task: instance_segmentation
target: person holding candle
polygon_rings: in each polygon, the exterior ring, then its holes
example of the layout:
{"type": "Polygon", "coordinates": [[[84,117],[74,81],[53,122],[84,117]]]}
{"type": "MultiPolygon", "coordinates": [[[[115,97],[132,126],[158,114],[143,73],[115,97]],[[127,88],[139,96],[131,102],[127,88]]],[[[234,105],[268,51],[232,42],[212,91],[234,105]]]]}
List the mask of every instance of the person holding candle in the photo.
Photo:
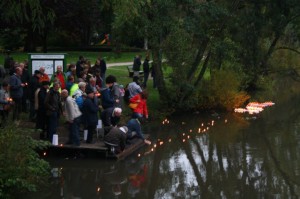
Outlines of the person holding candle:
{"type": "Polygon", "coordinates": [[[11,102],[11,99],[9,93],[9,87],[8,83],[4,82],[2,85],[2,89],[0,91],[0,110],[1,120],[0,127],[3,128],[5,127],[7,118],[8,118],[9,111],[11,102]]]}
{"type": "Polygon", "coordinates": [[[16,67],[15,72],[14,74],[10,76],[9,82],[10,88],[10,94],[12,99],[14,103],[13,110],[13,116],[12,118],[14,122],[15,120],[17,124],[20,123],[16,120],[19,120],[19,116],[20,112],[22,109],[22,102],[23,92],[23,88],[25,85],[26,84],[22,83],[21,78],[22,72],[23,72],[21,67],[16,67]]]}

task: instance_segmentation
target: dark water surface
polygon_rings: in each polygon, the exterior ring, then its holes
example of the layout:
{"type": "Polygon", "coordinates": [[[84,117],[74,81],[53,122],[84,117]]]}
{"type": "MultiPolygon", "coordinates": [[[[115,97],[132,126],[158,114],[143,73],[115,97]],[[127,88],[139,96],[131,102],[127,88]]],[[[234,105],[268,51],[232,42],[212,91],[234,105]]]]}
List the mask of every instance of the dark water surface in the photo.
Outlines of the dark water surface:
{"type": "Polygon", "coordinates": [[[146,126],[144,130],[151,135],[152,145],[144,148],[123,161],[106,160],[102,158],[83,158],[61,157],[48,159],[53,168],[50,184],[45,190],[36,194],[31,198],[45,198],[49,199],[66,198],[90,199],[97,198],[139,198],[143,199],[162,198],[262,198],[300,198],[300,114],[299,99],[279,104],[267,108],[261,113],[257,115],[235,114],[187,114],[174,116],[158,123],[146,126]]]}

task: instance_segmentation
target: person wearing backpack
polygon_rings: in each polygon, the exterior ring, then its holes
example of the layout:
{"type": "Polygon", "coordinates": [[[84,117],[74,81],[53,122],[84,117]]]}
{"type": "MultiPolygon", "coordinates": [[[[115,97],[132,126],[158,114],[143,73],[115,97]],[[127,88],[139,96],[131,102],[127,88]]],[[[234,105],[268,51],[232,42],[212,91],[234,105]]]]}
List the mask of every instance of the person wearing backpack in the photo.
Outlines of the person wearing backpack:
{"type": "Polygon", "coordinates": [[[84,96],[86,88],[86,83],[84,82],[79,82],[78,84],[78,88],[74,93],[72,96],[75,100],[76,104],[77,104],[80,110],[82,110],[84,100],[84,96]]]}
{"type": "Polygon", "coordinates": [[[115,76],[110,75],[109,77],[108,75],[108,78],[112,78],[107,81],[109,82],[111,86],[110,87],[114,101],[114,107],[117,107],[122,108],[123,102],[123,98],[120,85],[117,82],[117,80],[115,76]]]}

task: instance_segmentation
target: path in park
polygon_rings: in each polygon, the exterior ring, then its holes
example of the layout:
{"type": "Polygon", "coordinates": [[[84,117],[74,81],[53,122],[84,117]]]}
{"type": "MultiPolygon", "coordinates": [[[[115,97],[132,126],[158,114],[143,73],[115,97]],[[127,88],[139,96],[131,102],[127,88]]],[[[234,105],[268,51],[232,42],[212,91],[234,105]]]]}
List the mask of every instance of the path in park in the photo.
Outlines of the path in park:
{"type": "Polygon", "coordinates": [[[118,66],[128,66],[133,65],[133,62],[123,62],[119,63],[109,63],[108,62],[107,67],[118,66]]]}

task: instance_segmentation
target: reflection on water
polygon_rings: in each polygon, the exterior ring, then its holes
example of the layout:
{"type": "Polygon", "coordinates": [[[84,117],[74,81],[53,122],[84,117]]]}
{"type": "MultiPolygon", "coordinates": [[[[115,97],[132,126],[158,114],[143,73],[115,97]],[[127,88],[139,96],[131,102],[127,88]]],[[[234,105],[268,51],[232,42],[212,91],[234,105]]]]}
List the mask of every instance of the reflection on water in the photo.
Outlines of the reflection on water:
{"type": "Polygon", "coordinates": [[[167,198],[300,198],[300,109],[295,108],[299,100],[286,104],[277,104],[258,115],[249,115],[233,114],[223,115],[215,113],[202,115],[198,114],[178,115],[151,126],[145,128],[151,135],[153,142],[151,146],[143,148],[124,161],[111,161],[103,159],[91,159],[87,158],[73,159],[54,158],[48,161],[53,165],[51,184],[46,190],[37,194],[41,198],[167,198]]]}

